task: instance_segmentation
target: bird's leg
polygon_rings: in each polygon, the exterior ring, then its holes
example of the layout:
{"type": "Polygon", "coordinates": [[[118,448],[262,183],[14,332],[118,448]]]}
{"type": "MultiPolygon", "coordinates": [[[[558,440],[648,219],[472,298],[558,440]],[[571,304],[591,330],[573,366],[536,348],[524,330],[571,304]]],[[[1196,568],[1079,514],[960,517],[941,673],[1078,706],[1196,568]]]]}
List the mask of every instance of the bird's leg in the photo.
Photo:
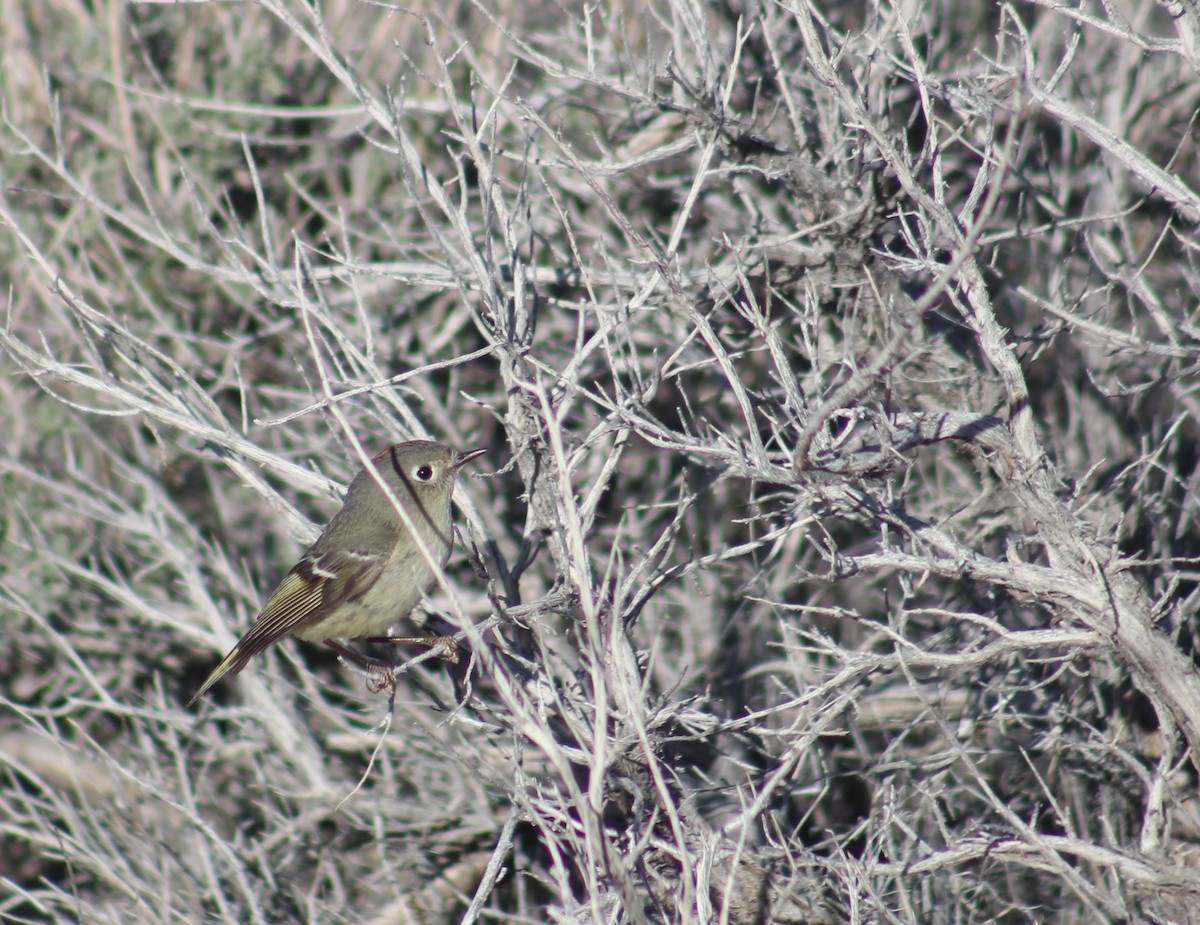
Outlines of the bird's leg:
{"type": "Polygon", "coordinates": [[[452,637],[446,636],[428,635],[430,636],[406,637],[367,637],[368,642],[379,644],[389,644],[422,645],[435,650],[441,659],[452,664],[458,664],[460,657],[459,650],[456,640],[452,637]]]}
{"type": "Polygon", "coordinates": [[[367,686],[370,693],[378,693],[386,689],[394,696],[397,682],[395,675],[391,666],[379,660],[375,659],[332,640],[325,640],[323,644],[332,649],[340,656],[353,662],[366,669],[368,676],[367,686]]]}

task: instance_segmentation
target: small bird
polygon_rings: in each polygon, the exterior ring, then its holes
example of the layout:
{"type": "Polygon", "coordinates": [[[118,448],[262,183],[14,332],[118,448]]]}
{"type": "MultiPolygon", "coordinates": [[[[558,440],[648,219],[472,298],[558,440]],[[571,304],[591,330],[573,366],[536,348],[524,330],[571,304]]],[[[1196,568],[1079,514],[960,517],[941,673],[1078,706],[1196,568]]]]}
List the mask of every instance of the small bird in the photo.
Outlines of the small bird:
{"type": "MultiPolygon", "coordinates": [[[[364,467],[350,483],[342,507],[317,540],[271,594],[252,627],[216,667],[188,704],[189,708],[226,674],[237,674],[259,651],[287,636],[323,644],[376,672],[387,671],[387,666],[343,645],[336,640],[380,636],[396,621],[406,617],[435,583],[435,573],[400,515],[369,470],[364,467]]],[[[371,465],[399,502],[432,557],[444,567],[452,548],[451,496],[460,468],[483,453],[482,449],[460,453],[443,444],[430,441],[410,441],[391,446],[371,459],[371,465]]],[[[443,647],[449,660],[456,660],[452,642],[436,637],[391,639],[443,647]]]]}

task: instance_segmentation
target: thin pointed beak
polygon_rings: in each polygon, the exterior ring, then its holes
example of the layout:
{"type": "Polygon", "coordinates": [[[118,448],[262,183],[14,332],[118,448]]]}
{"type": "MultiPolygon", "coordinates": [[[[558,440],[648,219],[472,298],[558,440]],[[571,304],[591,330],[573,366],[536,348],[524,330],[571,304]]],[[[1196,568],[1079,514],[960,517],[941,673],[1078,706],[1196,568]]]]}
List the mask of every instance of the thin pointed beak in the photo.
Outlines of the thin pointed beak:
{"type": "Polygon", "coordinates": [[[486,448],[481,448],[462,453],[458,453],[453,467],[457,470],[472,460],[480,456],[486,452],[486,448]]]}

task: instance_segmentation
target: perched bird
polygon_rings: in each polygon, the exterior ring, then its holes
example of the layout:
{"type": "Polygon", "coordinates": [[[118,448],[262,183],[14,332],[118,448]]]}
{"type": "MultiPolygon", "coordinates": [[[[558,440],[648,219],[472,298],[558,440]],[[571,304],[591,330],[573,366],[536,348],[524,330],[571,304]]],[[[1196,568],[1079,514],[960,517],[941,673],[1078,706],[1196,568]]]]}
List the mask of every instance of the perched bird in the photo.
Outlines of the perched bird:
{"type": "MultiPolygon", "coordinates": [[[[190,707],[226,674],[237,674],[259,651],[287,636],[324,644],[374,671],[387,670],[383,664],[344,646],[336,640],[380,636],[395,622],[407,616],[435,582],[435,572],[414,538],[414,530],[434,560],[444,567],[452,547],[451,495],[460,468],[485,450],[460,453],[438,442],[410,441],[395,445],[373,457],[371,465],[409,517],[409,528],[367,467],[359,472],[349,486],[342,507],[318,539],[277,586],[251,628],[208,677],[189,703],[190,707]]],[[[445,642],[436,637],[393,640],[437,645],[445,642]]],[[[454,657],[452,643],[444,643],[450,658],[454,657]]]]}

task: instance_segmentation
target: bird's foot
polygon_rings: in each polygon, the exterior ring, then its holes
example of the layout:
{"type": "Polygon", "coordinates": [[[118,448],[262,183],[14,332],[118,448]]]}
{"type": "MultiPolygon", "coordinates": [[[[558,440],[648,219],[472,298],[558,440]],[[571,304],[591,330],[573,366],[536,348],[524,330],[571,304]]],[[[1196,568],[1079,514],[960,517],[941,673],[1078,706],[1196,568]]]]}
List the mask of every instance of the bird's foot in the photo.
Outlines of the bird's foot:
{"type": "Polygon", "coordinates": [[[366,684],[367,689],[372,695],[387,691],[390,697],[394,697],[397,686],[397,679],[393,670],[386,666],[370,666],[367,671],[366,684]]]}
{"type": "Polygon", "coordinates": [[[386,690],[394,697],[397,685],[397,681],[394,669],[389,665],[355,650],[342,645],[334,640],[327,640],[324,644],[335,651],[342,658],[356,663],[366,671],[367,678],[366,683],[368,691],[374,695],[386,690]]]}
{"type": "Polygon", "coordinates": [[[425,638],[424,644],[435,650],[440,659],[451,664],[458,664],[460,660],[460,651],[456,640],[449,636],[434,636],[425,638]]]}

